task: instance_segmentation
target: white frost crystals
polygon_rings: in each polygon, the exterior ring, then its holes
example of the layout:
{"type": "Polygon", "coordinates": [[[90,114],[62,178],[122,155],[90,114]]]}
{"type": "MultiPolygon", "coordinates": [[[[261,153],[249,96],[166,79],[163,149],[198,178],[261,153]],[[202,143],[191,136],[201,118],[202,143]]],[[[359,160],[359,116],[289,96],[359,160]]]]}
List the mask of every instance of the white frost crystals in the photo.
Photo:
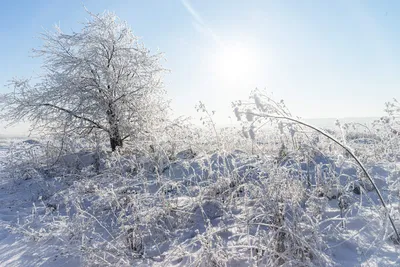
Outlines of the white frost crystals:
{"type": "Polygon", "coordinates": [[[249,135],[252,141],[253,140],[254,142],[256,135],[255,137],[255,133],[254,126],[252,125],[249,130],[249,135]]]}
{"type": "Polygon", "coordinates": [[[256,94],[254,94],[254,98],[255,104],[257,108],[258,109],[262,111],[264,111],[264,108],[262,104],[261,105],[261,100],[259,96],[256,94]]]}
{"type": "Polygon", "coordinates": [[[240,108],[236,107],[235,106],[234,113],[238,121],[241,121],[241,115],[239,111],[239,109],[240,108]]]}
{"type": "Polygon", "coordinates": [[[243,137],[244,136],[247,140],[249,138],[249,134],[245,127],[243,125],[242,130],[243,137]]]}
{"type": "Polygon", "coordinates": [[[251,122],[251,120],[252,122],[254,118],[253,111],[249,109],[247,109],[246,113],[246,117],[247,121],[251,122]]]}
{"type": "Polygon", "coordinates": [[[35,129],[44,130],[49,133],[72,134],[80,136],[90,136],[101,134],[110,141],[111,150],[121,147],[126,139],[133,139],[153,131],[165,117],[168,106],[163,88],[162,77],[164,70],[160,63],[162,59],[162,53],[153,54],[139,42],[139,38],[133,34],[129,26],[112,13],[106,12],[99,15],[89,13],[90,19],[84,23],[81,32],[63,33],[57,26],[54,32],[46,31],[40,35],[44,45],[38,49],[34,49],[34,55],[43,60],[42,70],[43,74],[34,85],[27,80],[14,79],[10,82],[13,92],[0,97],[1,116],[13,122],[24,120],[29,121],[35,129]]]}

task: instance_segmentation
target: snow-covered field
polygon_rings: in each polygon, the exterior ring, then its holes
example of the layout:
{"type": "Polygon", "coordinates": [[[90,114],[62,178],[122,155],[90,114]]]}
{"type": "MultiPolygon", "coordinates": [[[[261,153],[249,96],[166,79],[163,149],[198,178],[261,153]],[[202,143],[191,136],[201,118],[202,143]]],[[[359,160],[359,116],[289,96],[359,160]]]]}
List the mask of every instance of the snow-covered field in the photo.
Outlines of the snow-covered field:
{"type": "MultiPolygon", "coordinates": [[[[92,169],[94,162],[88,152],[64,156],[64,162],[56,166],[32,161],[40,158],[38,143],[12,139],[0,141],[0,157],[2,164],[0,194],[0,266],[273,266],[400,266],[400,248],[393,240],[394,234],[376,195],[369,185],[356,179],[360,174],[351,160],[333,154],[321,155],[315,154],[307,166],[302,163],[293,161],[296,155],[288,155],[277,164],[277,157],[268,154],[252,155],[245,151],[235,150],[231,152],[195,152],[188,150],[178,153],[169,160],[159,156],[132,157],[127,154],[105,156],[97,172],[92,169]],[[306,177],[310,187],[305,190],[300,177],[306,177]]],[[[399,162],[366,160],[367,166],[388,205],[397,226],[400,225],[398,193],[399,162]]],[[[371,145],[361,143],[360,151],[369,151],[371,145]]]]}
{"type": "Polygon", "coordinates": [[[7,159],[7,152],[11,142],[22,142],[23,140],[19,139],[7,138],[5,139],[0,139],[0,266],[4,267],[21,266],[76,266],[77,262],[69,260],[58,260],[59,255],[56,250],[52,249],[51,244],[47,246],[39,247],[33,242],[26,242],[21,233],[16,233],[11,230],[9,226],[16,226],[20,220],[32,214],[33,203],[37,203],[37,186],[35,181],[28,181],[15,183],[14,181],[10,180],[4,175],[3,164],[7,159]]]}

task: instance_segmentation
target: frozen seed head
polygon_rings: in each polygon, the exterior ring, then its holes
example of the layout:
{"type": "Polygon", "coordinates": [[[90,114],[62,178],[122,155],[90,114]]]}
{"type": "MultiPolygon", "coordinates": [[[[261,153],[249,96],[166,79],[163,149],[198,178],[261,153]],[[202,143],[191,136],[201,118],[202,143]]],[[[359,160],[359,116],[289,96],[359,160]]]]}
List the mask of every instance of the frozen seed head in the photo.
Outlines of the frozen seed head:
{"type": "Polygon", "coordinates": [[[261,104],[261,100],[259,96],[256,94],[254,96],[255,104],[257,108],[258,109],[262,111],[263,111],[263,105],[261,104]]]}
{"type": "Polygon", "coordinates": [[[234,112],[236,117],[238,121],[241,121],[241,116],[239,110],[239,108],[237,107],[235,107],[234,112]]]}
{"type": "Polygon", "coordinates": [[[254,113],[253,115],[252,110],[248,109],[246,112],[246,118],[249,122],[253,121],[254,117],[254,113]]]}

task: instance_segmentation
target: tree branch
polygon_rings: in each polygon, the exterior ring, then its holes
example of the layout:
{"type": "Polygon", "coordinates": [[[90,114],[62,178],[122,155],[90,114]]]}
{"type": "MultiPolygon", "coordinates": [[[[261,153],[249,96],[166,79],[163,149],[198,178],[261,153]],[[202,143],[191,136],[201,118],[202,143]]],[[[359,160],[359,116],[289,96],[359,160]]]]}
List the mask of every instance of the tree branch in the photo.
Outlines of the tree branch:
{"type": "Polygon", "coordinates": [[[130,134],[122,138],[122,142],[123,141],[131,136],[130,135],[130,134]]]}
{"type": "Polygon", "coordinates": [[[109,130],[105,127],[88,118],[81,116],[78,115],[72,111],[66,109],[49,103],[46,103],[42,104],[38,104],[34,106],[44,106],[51,107],[58,110],[62,111],[69,114],[74,117],[78,119],[80,119],[90,123],[95,126],[95,127],[103,130],[107,132],[109,132],[109,130]]]}

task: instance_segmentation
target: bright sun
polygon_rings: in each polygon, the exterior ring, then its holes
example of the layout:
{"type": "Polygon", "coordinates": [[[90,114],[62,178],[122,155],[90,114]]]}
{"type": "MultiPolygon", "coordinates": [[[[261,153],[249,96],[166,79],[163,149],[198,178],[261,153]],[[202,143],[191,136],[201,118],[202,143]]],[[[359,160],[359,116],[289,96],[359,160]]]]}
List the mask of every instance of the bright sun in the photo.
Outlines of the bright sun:
{"type": "Polygon", "coordinates": [[[245,81],[252,78],[252,74],[255,70],[255,65],[256,61],[254,53],[250,48],[240,44],[222,45],[216,56],[215,61],[215,72],[218,78],[225,82],[236,82],[245,81]]]}

